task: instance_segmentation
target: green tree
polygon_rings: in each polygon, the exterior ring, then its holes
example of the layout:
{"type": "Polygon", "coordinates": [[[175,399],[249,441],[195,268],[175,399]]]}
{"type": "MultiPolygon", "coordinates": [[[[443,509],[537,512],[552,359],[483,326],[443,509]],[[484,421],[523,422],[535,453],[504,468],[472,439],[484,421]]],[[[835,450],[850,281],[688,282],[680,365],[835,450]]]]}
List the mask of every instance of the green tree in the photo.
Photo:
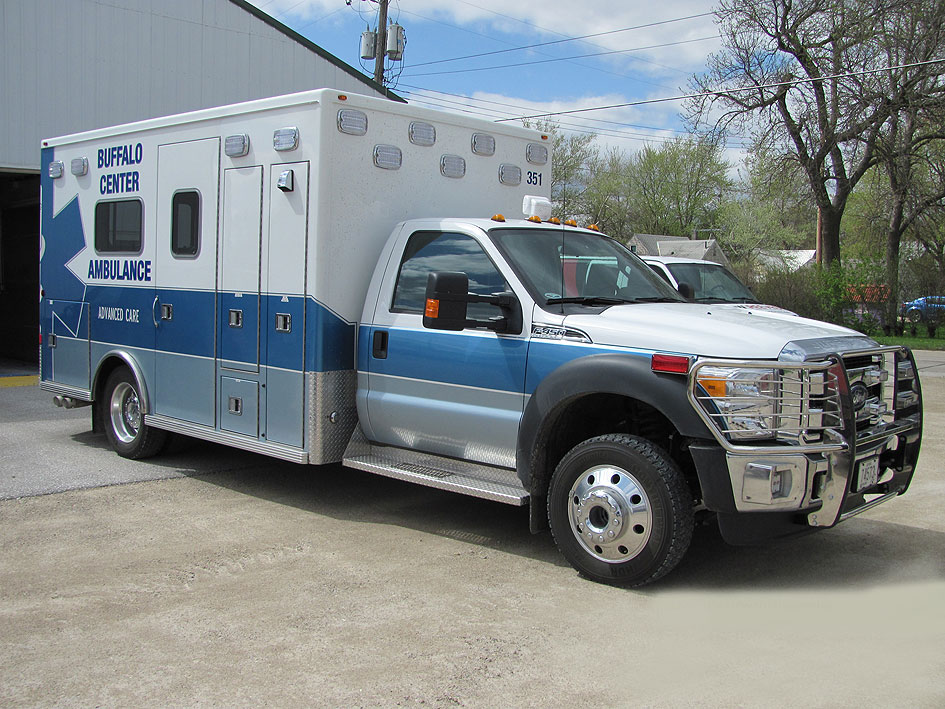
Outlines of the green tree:
{"type": "Polygon", "coordinates": [[[551,193],[554,216],[560,219],[571,219],[584,215],[584,196],[588,186],[592,163],[597,159],[599,151],[595,144],[596,134],[568,132],[552,121],[531,122],[526,120],[524,124],[550,136],[551,142],[552,170],[551,193]]]}
{"type": "Polygon", "coordinates": [[[719,223],[719,213],[732,183],[728,175],[729,165],[722,158],[721,146],[710,138],[689,136],[677,138],[656,146],[648,145],[633,155],[613,149],[592,163],[592,174],[585,197],[585,212],[609,234],[626,241],[636,232],[684,236],[689,236],[694,229],[716,228],[719,223]]]}
{"type": "Polygon", "coordinates": [[[745,158],[745,168],[740,191],[722,206],[720,220],[723,228],[718,239],[733,262],[741,262],[748,271],[756,270],[758,257],[762,252],[777,249],[792,249],[813,248],[816,228],[816,213],[805,178],[796,161],[789,155],[777,155],[756,144],[745,158]]]}

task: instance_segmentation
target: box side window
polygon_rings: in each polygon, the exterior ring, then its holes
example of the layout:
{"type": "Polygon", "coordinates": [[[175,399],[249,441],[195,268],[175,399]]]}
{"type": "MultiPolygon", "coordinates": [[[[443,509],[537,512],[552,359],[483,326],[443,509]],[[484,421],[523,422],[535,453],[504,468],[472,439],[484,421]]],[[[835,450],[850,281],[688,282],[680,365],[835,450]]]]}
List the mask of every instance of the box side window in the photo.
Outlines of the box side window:
{"type": "Polygon", "coordinates": [[[97,202],[95,210],[95,250],[101,253],[140,253],[142,246],[142,202],[136,198],[131,200],[118,200],[97,202]]]}
{"type": "Polygon", "coordinates": [[[173,255],[180,257],[191,257],[198,255],[200,243],[200,194],[195,190],[175,192],[172,199],[171,250],[173,255]]]}

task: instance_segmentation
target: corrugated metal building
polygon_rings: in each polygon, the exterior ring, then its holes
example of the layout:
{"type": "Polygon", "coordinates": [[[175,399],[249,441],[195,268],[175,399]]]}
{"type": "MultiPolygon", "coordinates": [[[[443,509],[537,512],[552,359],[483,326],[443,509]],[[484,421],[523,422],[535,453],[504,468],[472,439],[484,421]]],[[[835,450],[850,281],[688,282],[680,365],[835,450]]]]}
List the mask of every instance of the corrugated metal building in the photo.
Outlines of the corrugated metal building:
{"type": "Polygon", "coordinates": [[[397,98],[359,72],[243,0],[0,0],[0,334],[0,357],[35,360],[37,355],[40,139],[143,119],[320,87],[397,98]]]}

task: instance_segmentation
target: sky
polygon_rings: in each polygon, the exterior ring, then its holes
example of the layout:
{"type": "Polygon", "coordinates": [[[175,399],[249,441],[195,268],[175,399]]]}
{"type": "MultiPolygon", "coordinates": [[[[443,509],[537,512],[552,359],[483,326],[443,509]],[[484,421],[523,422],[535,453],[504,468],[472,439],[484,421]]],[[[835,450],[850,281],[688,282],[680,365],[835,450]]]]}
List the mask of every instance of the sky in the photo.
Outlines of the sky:
{"type": "MultiPolygon", "coordinates": [[[[391,63],[389,88],[413,104],[449,111],[461,111],[493,120],[672,97],[688,93],[689,76],[704,70],[707,57],[721,45],[711,12],[713,4],[704,0],[624,1],[574,0],[390,0],[389,19],[405,27],[406,43],[403,61],[391,63]]],[[[257,7],[347,63],[373,75],[373,61],[360,60],[360,33],[377,25],[378,4],[372,0],[251,0],[257,7]]],[[[600,147],[616,147],[630,152],[685,134],[678,100],[552,117],[565,130],[597,133],[600,147]]],[[[740,146],[729,145],[733,158],[740,146]]]]}

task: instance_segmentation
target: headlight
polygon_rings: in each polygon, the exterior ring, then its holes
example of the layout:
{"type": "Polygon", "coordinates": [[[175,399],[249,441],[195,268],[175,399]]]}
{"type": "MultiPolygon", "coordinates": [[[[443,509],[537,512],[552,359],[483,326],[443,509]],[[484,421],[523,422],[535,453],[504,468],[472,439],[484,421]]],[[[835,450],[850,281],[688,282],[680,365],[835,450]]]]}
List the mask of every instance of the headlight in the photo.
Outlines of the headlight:
{"type": "Polygon", "coordinates": [[[708,400],[703,399],[704,405],[714,405],[716,411],[708,413],[718,422],[729,440],[750,440],[773,439],[777,436],[778,407],[780,383],[775,370],[767,369],[707,366],[700,369],[697,374],[697,381],[708,396],[708,400]]]}

